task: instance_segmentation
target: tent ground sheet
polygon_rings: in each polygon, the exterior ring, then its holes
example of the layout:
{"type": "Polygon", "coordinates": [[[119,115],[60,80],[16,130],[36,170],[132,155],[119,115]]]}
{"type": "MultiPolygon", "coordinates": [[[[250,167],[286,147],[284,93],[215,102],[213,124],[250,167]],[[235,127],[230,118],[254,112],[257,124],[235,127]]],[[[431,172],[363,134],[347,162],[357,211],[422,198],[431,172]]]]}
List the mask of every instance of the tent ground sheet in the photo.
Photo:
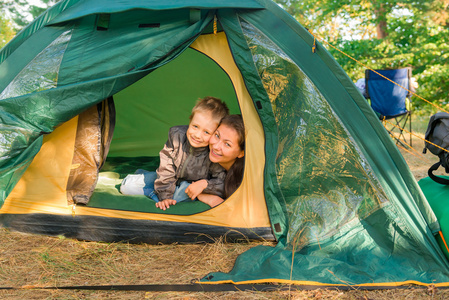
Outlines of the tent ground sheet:
{"type": "Polygon", "coordinates": [[[144,169],[150,171],[155,171],[159,164],[159,157],[137,157],[133,158],[127,157],[109,157],[100,171],[97,185],[93,194],[87,206],[92,207],[142,212],[155,213],[160,213],[180,215],[189,215],[198,213],[211,208],[202,202],[198,201],[186,201],[178,203],[177,205],[171,206],[169,210],[163,211],[155,206],[155,201],[145,196],[135,195],[137,196],[124,195],[120,193],[120,186],[122,181],[128,174],[132,174],[138,169],[144,169]]]}

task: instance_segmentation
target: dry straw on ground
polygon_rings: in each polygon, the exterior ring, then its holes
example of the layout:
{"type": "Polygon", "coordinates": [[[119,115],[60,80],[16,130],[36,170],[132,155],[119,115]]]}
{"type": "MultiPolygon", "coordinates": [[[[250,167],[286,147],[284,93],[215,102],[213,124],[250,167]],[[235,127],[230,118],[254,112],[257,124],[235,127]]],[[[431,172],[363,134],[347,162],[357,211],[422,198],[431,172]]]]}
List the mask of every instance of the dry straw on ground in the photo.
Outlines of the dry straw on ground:
{"type": "MultiPolygon", "coordinates": [[[[14,232],[0,228],[0,287],[46,286],[154,284],[186,284],[213,271],[230,271],[237,256],[248,249],[258,245],[271,243],[251,242],[229,244],[219,240],[209,244],[179,245],[180,244],[158,245],[90,242],[54,237],[39,236],[14,232]]],[[[177,292],[113,291],[93,291],[26,289],[0,290],[0,299],[362,299],[449,299],[449,291],[432,288],[416,288],[369,291],[343,291],[322,289],[306,291],[288,291],[255,292],[251,291],[231,292],[177,292]]],[[[419,153],[422,149],[423,142],[415,137],[413,143],[417,150],[401,150],[414,175],[418,179],[425,177],[428,168],[435,158],[428,154],[424,157],[419,153]]]]}

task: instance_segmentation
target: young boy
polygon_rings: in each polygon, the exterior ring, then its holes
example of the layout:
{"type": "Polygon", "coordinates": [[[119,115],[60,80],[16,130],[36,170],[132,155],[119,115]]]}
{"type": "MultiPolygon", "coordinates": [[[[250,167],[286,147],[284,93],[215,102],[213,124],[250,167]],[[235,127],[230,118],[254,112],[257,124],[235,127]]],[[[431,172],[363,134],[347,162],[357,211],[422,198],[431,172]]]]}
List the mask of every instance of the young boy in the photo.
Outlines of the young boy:
{"type": "Polygon", "coordinates": [[[170,128],[168,139],[164,147],[160,152],[160,165],[156,172],[150,172],[143,170],[136,170],[137,174],[129,175],[123,180],[121,187],[121,193],[130,195],[143,194],[150,197],[157,202],[155,206],[164,210],[178,202],[190,199],[194,200],[202,192],[222,197],[224,193],[224,179],[226,175],[224,168],[217,164],[211,163],[209,159],[209,140],[224,116],[228,115],[229,111],[225,103],[215,97],[204,97],[195,105],[190,116],[190,122],[188,126],[177,126],[170,128]]]}

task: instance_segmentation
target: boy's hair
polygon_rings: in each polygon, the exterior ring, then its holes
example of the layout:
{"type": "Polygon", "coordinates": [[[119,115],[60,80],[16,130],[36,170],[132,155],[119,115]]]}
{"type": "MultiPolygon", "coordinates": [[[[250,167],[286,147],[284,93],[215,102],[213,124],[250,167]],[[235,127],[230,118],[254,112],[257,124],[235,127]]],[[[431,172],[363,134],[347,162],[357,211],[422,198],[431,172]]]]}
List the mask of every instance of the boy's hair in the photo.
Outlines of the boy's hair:
{"type": "Polygon", "coordinates": [[[194,107],[193,106],[192,112],[189,118],[190,122],[191,121],[195,113],[199,111],[207,111],[211,113],[214,118],[216,118],[218,123],[220,122],[222,118],[223,118],[229,114],[229,110],[225,102],[215,97],[209,96],[208,96],[201,99],[199,99],[194,107]]]}

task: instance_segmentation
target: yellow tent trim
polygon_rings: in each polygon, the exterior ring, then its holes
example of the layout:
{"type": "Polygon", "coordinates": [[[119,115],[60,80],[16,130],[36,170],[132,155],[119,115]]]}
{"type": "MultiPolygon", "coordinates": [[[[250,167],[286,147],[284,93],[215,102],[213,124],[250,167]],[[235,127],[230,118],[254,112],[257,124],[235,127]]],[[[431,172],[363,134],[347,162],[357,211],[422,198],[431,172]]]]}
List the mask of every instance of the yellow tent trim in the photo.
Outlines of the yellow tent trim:
{"type": "Polygon", "coordinates": [[[373,283],[367,283],[354,285],[346,284],[335,284],[323,283],[312,281],[303,281],[287,280],[275,278],[270,278],[266,279],[245,281],[241,281],[235,282],[231,280],[208,282],[198,281],[194,283],[205,284],[260,284],[277,283],[293,285],[303,285],[320,286],[351,287],[355,288],[360,287],[396,287],[410,285],[428,286],[441,287],[445,287],[449,286],[449,282],[441,283],[424,283],[417,281],[412,280],[401,282],[395,282],[373,283]]]}

